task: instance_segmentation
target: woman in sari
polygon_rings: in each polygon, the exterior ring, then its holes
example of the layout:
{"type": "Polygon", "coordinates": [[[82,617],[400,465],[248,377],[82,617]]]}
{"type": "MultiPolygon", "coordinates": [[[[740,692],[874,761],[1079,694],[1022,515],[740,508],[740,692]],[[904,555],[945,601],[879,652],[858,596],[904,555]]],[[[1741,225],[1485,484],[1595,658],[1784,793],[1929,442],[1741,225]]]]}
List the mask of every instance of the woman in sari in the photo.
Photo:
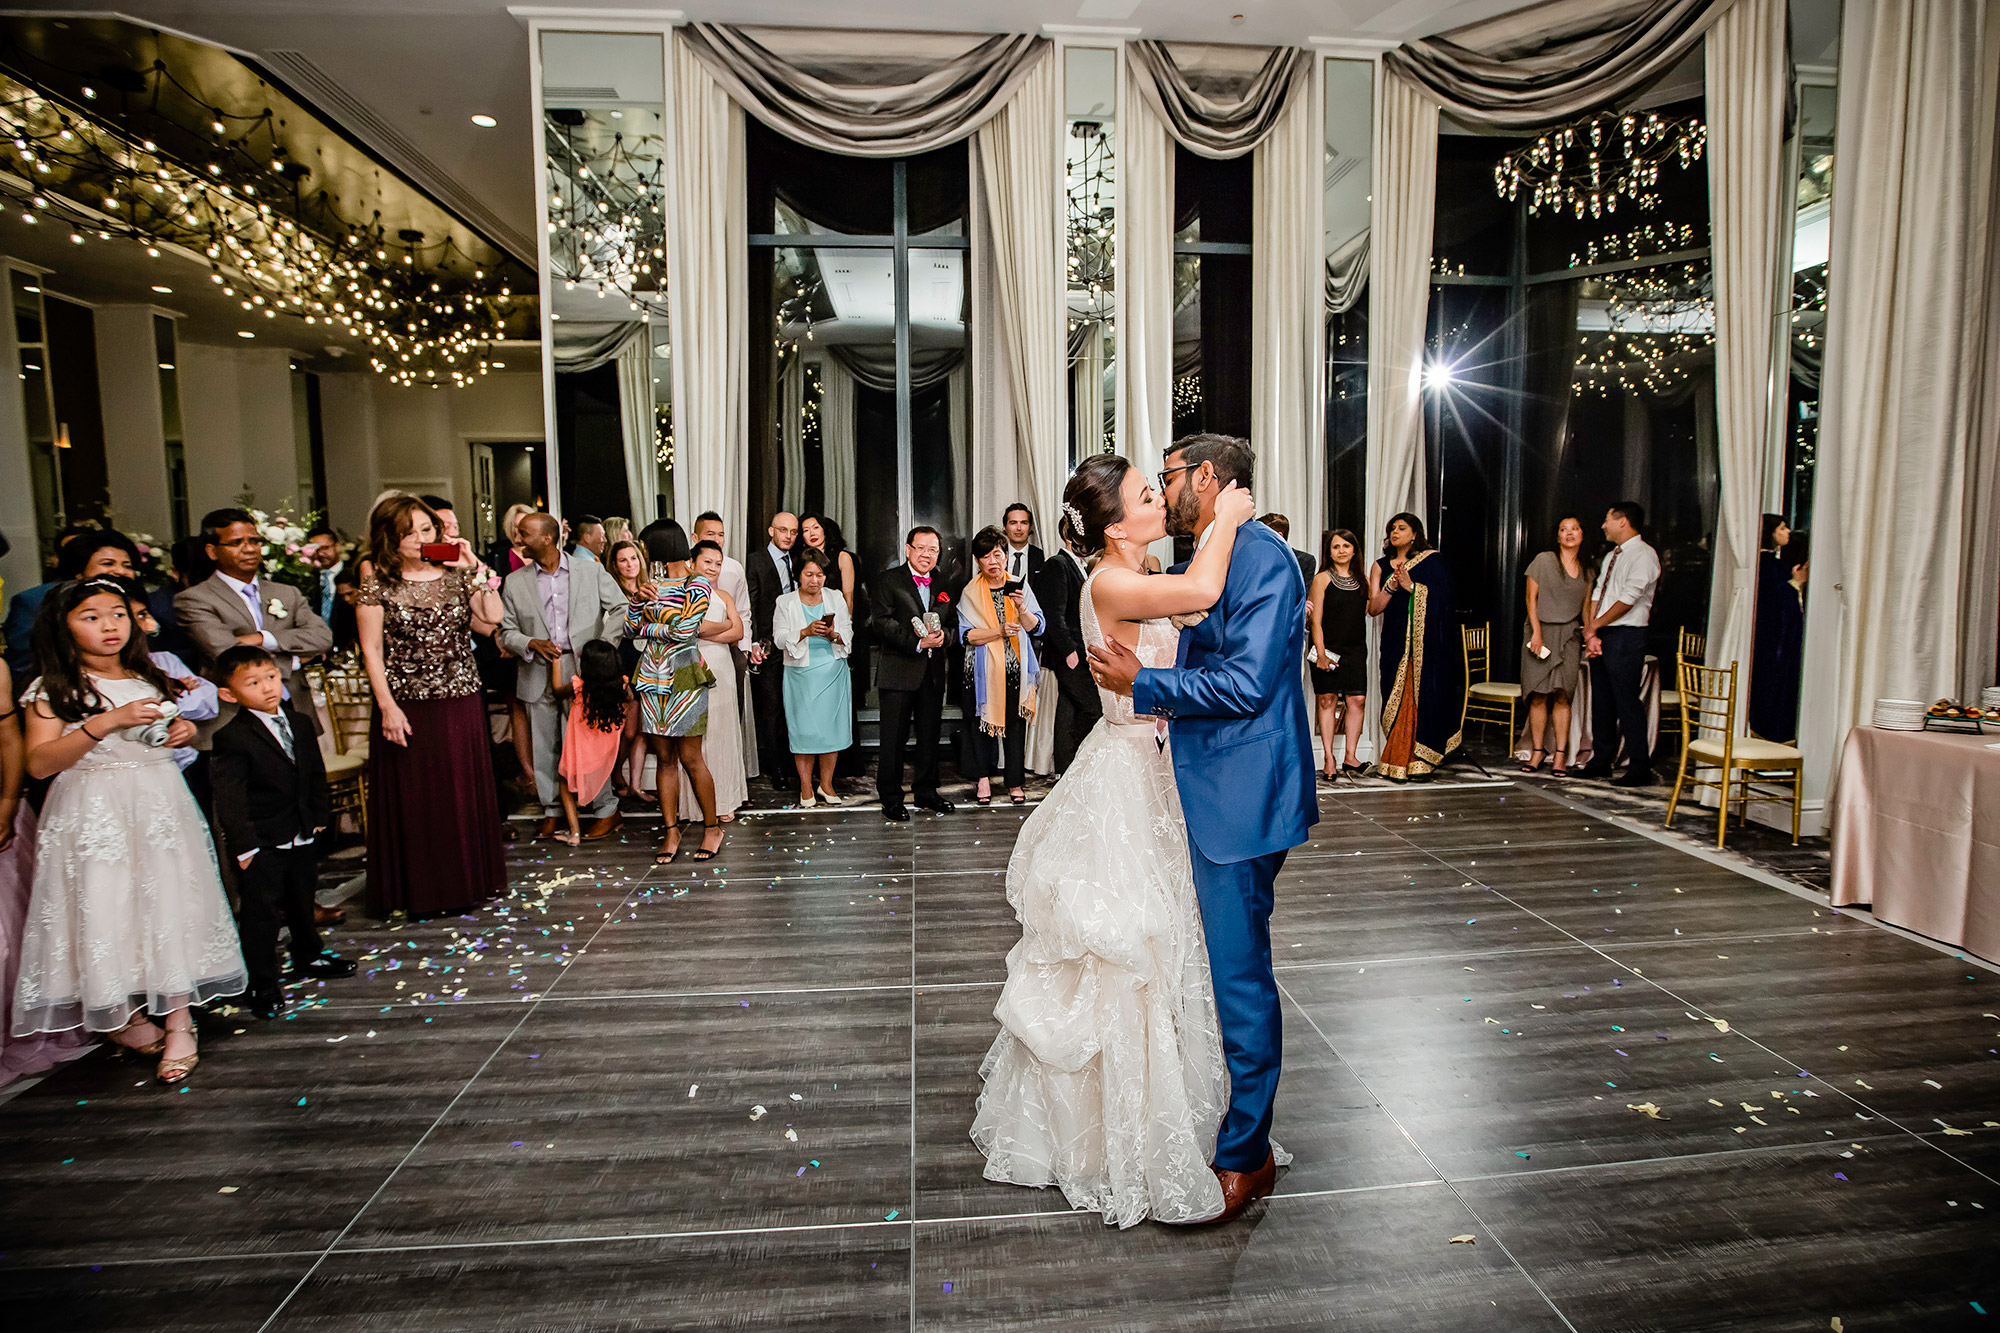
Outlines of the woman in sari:
{"type": "Polygon", "coordinates": [[[1032,591],[1023,583],[1012,583],[1006,569],[1006,538],[1000,529],[988,525],[975,536],[970,547],[976,570],[960,596],[959,627],[966,651],[967,697],[975,702],[976,725],[963,728],[961,775],[976,778],[976,803],[990,805],[992,777],[1003,776],[1013,805],[1025,804],[1025,743],[1028,724],[1036,712],[1039,666],[1033,641],[1045,629],[1041,611],[1032,591]]]}
{"type": "Polygon", "coordinates": [[[1385,555],[1370,568],[1368,614],[1382,617],[1379,662],[1383,708],[1384,743],[1376,768],[1382,775],[1401,781],[1425,777],[1435,771],[1461,743],[1464,694],[1464,658],[1453,611],[1448,567],[1425,538],[1421,520],[1412,513],[1398,513],[1387,523],[1385,555]]]}

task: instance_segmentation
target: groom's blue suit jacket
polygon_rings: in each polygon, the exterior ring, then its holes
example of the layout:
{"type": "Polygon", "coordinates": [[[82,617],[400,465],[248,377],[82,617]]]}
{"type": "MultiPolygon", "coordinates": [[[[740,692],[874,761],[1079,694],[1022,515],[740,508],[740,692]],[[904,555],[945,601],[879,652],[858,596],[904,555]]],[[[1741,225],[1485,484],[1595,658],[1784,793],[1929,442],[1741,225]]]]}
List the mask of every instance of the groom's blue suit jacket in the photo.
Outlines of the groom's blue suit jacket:
{"type": "Polygon", "coordinates": [[[1252,521],[1239,528],[1223,595],[1204,620],[1181,634],[1176,669],[1141,669],[1132,690],[1136,713],[1170,717],[1173,759],[1189,834],[1204,857],[1222,865],[1290,849],[1303,843],[1318,811],[1301,668],[1304,648],[1306,592],[1296,555],[1274,531],[1252,521]]]}

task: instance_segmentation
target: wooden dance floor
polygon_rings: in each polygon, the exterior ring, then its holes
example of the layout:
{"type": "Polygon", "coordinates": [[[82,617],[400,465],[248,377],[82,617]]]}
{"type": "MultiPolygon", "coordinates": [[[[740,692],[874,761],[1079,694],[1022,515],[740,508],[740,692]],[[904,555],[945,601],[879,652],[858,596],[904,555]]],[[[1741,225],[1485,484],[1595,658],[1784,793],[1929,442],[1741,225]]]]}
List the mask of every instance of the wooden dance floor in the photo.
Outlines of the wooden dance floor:
{"type": "Polygon", "coordinates": [[[272,1024],[229,1013],[203,1020],[202,1064],[185,1090],[161,1088],[144,1065],[93,1054],[0,1105],[0,1322],[15,1330],[1243,1329],[1523,1330],[1988,1328],[2000,1317],[2000,986],[1990,971],[1509,784],[1342,792],[1281,877],[1274,932],[1287,1052],[1274,1132],[1297,1157],[1273,1198],[1226,1228],[1110,1230],[1053,1194],[986,1183],[966,1135],[1013,923],[1002,884],[1021,812],[1004,805],[889,826],[872,809],[761,816],[735,827],[719,863],[652,868],[643,823],[620,845],[518,851],[513,898],[475,916],[329,935],[363,974],[310,989],[311,1007],[272,1024]]]}

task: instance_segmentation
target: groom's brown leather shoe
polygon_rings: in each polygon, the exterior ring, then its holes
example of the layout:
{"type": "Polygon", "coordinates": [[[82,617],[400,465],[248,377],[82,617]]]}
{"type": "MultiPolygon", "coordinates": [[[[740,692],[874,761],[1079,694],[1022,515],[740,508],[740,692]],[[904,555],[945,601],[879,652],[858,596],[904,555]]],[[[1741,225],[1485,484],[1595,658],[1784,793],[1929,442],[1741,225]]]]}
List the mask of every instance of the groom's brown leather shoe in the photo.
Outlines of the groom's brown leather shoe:
{"type": "Polygon", "coordinates": [[[1254,1172],[1244,1173],[1213,1168],[1222,1188],[1225,1208],[1212,1220],[1219,1223],[1232,1220],[1241,1214],[1255,1200],[1268,1196],[1274,1190],[1277,1170],[1274,1155],[1267,1152],[1266,1162],[1254,1172]]]}

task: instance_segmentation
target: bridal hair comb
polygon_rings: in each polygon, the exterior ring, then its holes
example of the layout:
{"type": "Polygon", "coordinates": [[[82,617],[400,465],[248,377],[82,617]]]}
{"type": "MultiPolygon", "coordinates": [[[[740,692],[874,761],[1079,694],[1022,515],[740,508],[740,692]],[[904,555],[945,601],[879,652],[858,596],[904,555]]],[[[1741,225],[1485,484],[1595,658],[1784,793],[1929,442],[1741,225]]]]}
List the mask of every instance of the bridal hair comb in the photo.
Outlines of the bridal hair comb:
{"type": "Polygon", "coordinates": [[[1073,526],[1078,538],[1082,539],[1086,530],[1084,519],[1079,510],[1068,501],[1064,501],[1061,506],[1063,512],[1073,526]]]}

